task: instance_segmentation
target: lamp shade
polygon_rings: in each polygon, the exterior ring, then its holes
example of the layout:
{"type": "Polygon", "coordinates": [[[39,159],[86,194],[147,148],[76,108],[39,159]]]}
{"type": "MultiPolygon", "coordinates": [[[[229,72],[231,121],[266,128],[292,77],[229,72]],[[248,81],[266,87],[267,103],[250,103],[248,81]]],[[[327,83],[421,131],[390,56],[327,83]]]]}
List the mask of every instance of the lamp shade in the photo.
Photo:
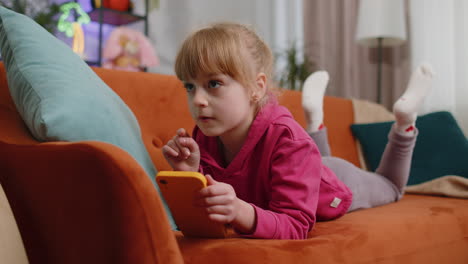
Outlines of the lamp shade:
{"type": "Polygon", "coordinates": [[[406,26],[403,0],[360,0],[358,12],[358,20],[356,34],[356,41],[361,44],[373,47],[378,45],[378,39],[382,37],[382,46],[390,46],[402,44],[406,38],[406,26]]]}

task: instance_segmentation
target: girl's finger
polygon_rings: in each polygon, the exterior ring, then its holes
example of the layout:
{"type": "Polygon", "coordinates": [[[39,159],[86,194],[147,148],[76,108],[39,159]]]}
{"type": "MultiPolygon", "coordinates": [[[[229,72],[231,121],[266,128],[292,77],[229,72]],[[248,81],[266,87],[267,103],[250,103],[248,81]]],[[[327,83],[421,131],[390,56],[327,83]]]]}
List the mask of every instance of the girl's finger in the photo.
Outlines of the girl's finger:
{"type": "MultiPolygon", "coordinates": [[[[169,140],[165,146],[167,146],[167,150],[171,149],[173,151],[172,153],[177,156],[179,155],[180,149],[174,141],[172,138],[171,140],[169,140]]],[[[164,147],[163,148],[164,150],[164,147]]]]}
{"type": "Polygon", "coordinates": [[[205,176],[207,180],[208,186],[213,185],[219,182],[217,182],[217,181],[213,179],[211,175],[207,174],[205,176]]]}
{"type": "Polygon", "coordinates": [[[208,185],[207,187],[203,188],[198,192],[197,196],[198,198],[202,198],[214,196],[218,196],[226,194],[227,192],[224,187],[217,184],[213,184],[215,185],[208,185]]]}
{"type": "Polygon", "coordinates": [[[229,204],[229,199],[223,195],[219,196],[214,196],[202,197],[196,196],[194,199],[193,205],[200,207],[205,207],[221,205],[224,206],[228,204],[229,204]]]}
{"type": "Polygon", "coordinates": [[[216,222],[226,224],[231,222],[232,220],[230,216],[219,214],[208,214],[208,218],[213,221],[216,222]]]}
{"type": "Polygon", "coordinates": [[[194,139],[190,137],[182,137],[184,138],[180,138],[180,144],[184,147],[188,148],[189,152],[192,153],[197,152],[198,150],[198,145],[194,139]]]}
{"type": "Polygon", "coordinates": [[[232,203],[234,199],[235,198],[229,195],[221,195],[219,196],[213,196],[202,199],[204,206],[208,206],[227,205],[232,203]]]}
{"type": "Polygon", "coordinates": [[[177,135],[171,140],[173,143],[173,148],[177,150],[180,156],[179,157],[183,159],[186,159],[189,155],[190,157],[190,151],[185,147],[181,144],[181,138],[177,135]]]}
{"type": "Polygon", "coordinates": [[[217,205],[219,206],[211,206],[206,208],[206,212],[210,214],[228,215],[232,214],[233,212],[233,208],[231,207],[226,206],[222,205],[217,205]]]}
{"type": "Polygon", "coordinates": [[[190,138],[184,137],[178,137],[176,142],[181,151],[181,152],[185,157],[189,157],[191,155],[191,151],[189,147],[187,147],[188,143],[190,138]]]}
{"type": "Polygon", "coordinates": [[[162,147],[163,154],[168,155],[174,157],[180,156],[179,155],[179,153],[175,150],[169,146],[167,145],[166,145],[162,147]]]}
{"type": "Polygon", "coordinates": [[[178,136],[183,137],[190,137],[190,136],[186,131],[184,128],[179,128],[176,133],[178,136]]]}

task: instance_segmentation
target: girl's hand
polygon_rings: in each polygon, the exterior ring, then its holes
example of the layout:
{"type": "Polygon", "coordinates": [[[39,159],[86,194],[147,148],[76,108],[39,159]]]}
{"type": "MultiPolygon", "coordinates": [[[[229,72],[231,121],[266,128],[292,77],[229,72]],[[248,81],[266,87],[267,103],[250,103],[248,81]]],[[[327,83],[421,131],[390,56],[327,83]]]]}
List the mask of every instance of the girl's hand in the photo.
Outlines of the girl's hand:
{"type": "Polygon", "coordinates": [[[195,201],[195,205],[206,208],[209,218],[213,221],[225,224],[229,223],[240,232],[245,233],[249,233],[253,230],[255,222],[255,212],[252,206],[238,198],[232,186],[228,184],[216,181],[209,175],[205,175],[208,182],[208,186],[200,190],[200,192],[196,194],[195,201]]]}
{"type": "Polygon", "coordinates": [[[193,138],[190,137],[183,127],[177,130],[176,135],[163,146],[162,151],[165,158],[173,169],[177,171],[199,171],[200,153],[198,145],[193,138]]]}

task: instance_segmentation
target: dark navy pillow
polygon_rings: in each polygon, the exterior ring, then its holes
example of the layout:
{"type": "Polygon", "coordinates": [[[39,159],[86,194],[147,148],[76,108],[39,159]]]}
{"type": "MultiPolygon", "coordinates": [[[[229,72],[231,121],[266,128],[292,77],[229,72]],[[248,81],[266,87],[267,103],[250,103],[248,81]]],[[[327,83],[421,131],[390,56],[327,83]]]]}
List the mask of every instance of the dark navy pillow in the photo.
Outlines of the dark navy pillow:
{"type": "MultiPolygon", "coordinates": [[[[448,112],[442,111],[419,116],[416,123],[419,133],[416,143],[412,159],[412,165],[408,185],[413,185],[428,181],[446,175],[456,175],[468,178],[468,141],[452,115],[448,112]]],[[[379,163],[387,141],[387,136],[393,122],[379,122],[381,123],[357,124],[352,124],[351,130],[362,146],[363,152],[365,158],[369,169],[375,171],[379,163]]]]}

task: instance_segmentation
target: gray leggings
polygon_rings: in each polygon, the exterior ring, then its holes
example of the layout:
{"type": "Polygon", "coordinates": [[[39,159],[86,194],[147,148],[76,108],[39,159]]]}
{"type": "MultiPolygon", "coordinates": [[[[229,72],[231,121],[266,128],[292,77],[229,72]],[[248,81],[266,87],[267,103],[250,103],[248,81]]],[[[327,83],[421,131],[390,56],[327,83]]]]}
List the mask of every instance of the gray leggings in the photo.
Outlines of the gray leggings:
{"type": "Polygon", "coordinates": [[[359,209],[375,207],[397,201],[402,197],[409,175],[413,150],[415,144],[418,131],[412,136],[400,135],[393,126],[388,136],[388,141],[378,167],[375,173],[370,172],[360,169],[348,161],[335,157],[331,157],[326,128],[310,134],[321,152],[323,163],[333,171],[341,181],[349,187],[353,194],[353,200],[348,212],[359,209]]]}

